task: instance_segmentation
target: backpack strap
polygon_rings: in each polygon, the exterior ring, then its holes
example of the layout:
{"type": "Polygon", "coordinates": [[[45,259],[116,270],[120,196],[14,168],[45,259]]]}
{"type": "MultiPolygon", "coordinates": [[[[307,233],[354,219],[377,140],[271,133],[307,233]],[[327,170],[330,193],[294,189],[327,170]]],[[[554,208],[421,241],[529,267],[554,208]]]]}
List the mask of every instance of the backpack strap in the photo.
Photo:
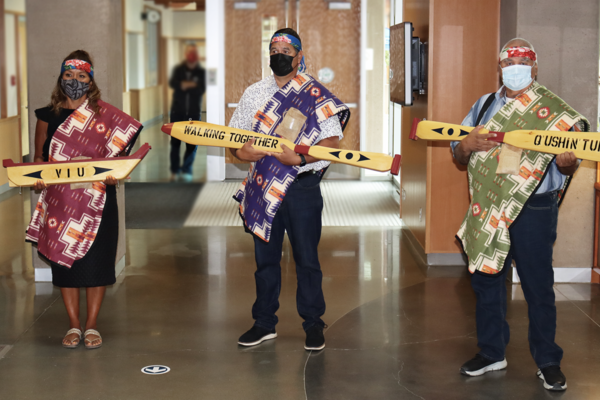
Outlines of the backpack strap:
{"type": "Polygon", "coordinates": [[[483,117],[495,99],[495,92],[489,95],[486,100],[479,113],[476,121],[475,126],[478,126],[483,117]]]}

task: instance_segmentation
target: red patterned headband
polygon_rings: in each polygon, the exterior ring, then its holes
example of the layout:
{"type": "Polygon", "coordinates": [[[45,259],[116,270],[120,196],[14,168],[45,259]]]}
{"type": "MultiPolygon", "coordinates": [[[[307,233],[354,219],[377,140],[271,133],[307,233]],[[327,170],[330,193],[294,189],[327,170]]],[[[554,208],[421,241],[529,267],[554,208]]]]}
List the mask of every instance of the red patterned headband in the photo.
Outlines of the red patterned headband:
{"type": "Polygon", "coordinates": [[[64,71],[72,69],[76,69],[81,70],[87,72],[93,79],[94,75],[94,70],[90,63],[82,60],[75,59],[71,59],[63,62],[61,66],[61,76],[64,71]]]}
{"type": "Polygon", "coordinates": [[[504,48],[501,52],[499,58],[499,62],[503,61],[504,59],[516,57],[528,58],[533,61],[537,61],[537,57],[535,51],[528,47],[520,47],[514,46],[516,47],[512,47],[504,48]]]}

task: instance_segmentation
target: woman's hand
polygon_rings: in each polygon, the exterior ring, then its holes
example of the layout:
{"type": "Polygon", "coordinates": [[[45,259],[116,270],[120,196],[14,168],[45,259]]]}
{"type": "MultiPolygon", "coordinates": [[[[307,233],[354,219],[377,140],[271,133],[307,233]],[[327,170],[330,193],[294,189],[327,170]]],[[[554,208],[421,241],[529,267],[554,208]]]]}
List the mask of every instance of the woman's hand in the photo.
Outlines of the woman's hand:
{"type": "Polygon", "coordinates": [[[109,185],[113,186],[117,185],[118,181],[117,179],[110,175],[109,174],[103,182],[105,185],[109,185]]]}
{"type": "Polygon", "coordinates": [[[301,164],[301,157],[292,150],[286,146],[282,144],[281,147],[283,149],[283,153],[273,153],[272,155],[280,162],[285,165],[292,166],[296,166],[301,164]]]}
{"type": "Polygon", "coordinates": [[[34,190],[38,192],[43,190],[47,188],[46,184],[41,180],[37,180],[33,186],[34,190]]]}

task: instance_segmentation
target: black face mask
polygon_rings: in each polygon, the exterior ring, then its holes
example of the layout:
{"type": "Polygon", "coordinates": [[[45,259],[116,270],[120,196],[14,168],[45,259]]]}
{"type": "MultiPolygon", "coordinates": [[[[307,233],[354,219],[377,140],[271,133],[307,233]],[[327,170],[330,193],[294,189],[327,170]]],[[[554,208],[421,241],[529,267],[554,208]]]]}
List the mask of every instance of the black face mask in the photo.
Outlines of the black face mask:
{"type": "Polygon", "coordinates": [[[291,73],[293,70],[292,64],[294,57],[280,53],[276,54],[270,55],[270,67],[275,75],[280,76],[285,76],[291,73]]]}
{"type": "Polygon", "coordinates": [[[61,82],[61,86],[64,92],[67,96],[73,100],[77,100],[79,99],[88,92],[90,87],[89,83],[81,82],[75,79],[66,80],[62,79],[61,82]]]}

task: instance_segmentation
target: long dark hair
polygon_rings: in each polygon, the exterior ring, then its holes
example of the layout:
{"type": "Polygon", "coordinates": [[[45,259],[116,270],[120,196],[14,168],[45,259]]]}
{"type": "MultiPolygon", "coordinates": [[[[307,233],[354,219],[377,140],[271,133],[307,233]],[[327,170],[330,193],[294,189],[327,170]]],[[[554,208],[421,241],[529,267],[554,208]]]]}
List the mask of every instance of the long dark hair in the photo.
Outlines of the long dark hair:
{"type": "MultiPolygon", "coordinates": [[[[56,115],[58,115],[66,102],[67,97],[62,88],[61,85],[62,74],[58,77],[56,85],[52,93],[49,106],[56,115]]],[[[101,99],[101,92],[92,76],[90,74],[90,80],[91,84],[87,96],[88,101],[91,108],[94,112],[98,112],[100,108],[97,101],[101,99]]],[[[93,62],[89,53],[84,50],[76,50],[68,55],[62,62],[72,59],[77,59],[88,62],[89,64],[93,66],[93,62]]]]}

